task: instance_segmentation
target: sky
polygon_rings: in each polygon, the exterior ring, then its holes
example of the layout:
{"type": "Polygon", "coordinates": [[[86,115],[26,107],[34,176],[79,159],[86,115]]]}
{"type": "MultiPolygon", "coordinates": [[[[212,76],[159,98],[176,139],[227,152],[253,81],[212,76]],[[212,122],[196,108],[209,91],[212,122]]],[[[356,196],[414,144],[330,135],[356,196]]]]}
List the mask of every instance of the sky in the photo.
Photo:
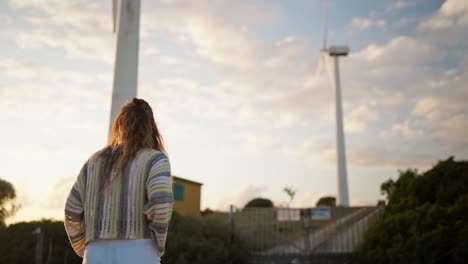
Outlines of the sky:
{"type": "MultiPolygon", "coordinates": [[[[174,175],[202,183],[202,209],[228,210],[230,204],[240,207],[254,197],[270,198],[276,205],[285,206],[289,199],[282,189],[288,185],[297,191],[291,207],[312,207],[321,196],[337,194],[336,170],[334,92],[326,74],[315,74],[322,41],[323,1],[319,0],[231,0],[195,1],[162,0],[156,1],[142,0],[141,13],[138,96],[147,100],[153,108],[156,121],[164,138],[174,175]]],[[[340,60],[350,200],[353,206],[374,205],[381,198],[380,184],[390,178],[397,179],[399,169],[416,168],[422,172],[441,160],[454,155],[457,160],[468,158],[468,15],[468,0],[331,0],[329,6],[329,45],[349,45],[352,53],[340,60]]],[[[43,218],[63,219],[63,206],[80,168],[91,154],[105,146],[109,123],[116,36],[112,31],[111,1],[69,0],[0,0],[0,177],[15,185],[20,210],[9,222],[26,221],[43,218]]]]}

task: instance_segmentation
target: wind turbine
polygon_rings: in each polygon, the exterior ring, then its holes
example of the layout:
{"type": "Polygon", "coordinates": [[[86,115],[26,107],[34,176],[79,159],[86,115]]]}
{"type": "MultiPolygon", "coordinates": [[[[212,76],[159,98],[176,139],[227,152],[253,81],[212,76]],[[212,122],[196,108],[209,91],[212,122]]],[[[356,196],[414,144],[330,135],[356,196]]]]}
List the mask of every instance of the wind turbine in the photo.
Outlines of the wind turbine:
{"type": "Polygon", "coordinates": [[[113,123],[123,105],[129,98],[136,97],[137,91],[138,69],[139,30],[140,16],[140,0],[112,0],[113,18],[113,28],[114,34],[117,30],[117,41],[116,58],[114,70],[114,74],[112,98],[110,119],[109,134],[113,123]]]}
{"type": "Polygon", "coordinates": [[[336,125],[336,136],[337,158],[337,176],[338,194],[337,205],[344,206],[349,206],[349,197],[347,175],[345,141],[343,127],[343,121],[340,78],[339,65],[339,57],[348,55],[350,51],[347,46],[333,46],[327,47],[328,19],[328,1],[325,0],[324,9],[324,20],[322,50],[321,48],[319,63],[317,69],[316,74],[320,73],[323,67],[327,69],[327,74],[331,82],[335,89],[336,125]],[[332,78],[327,63],[330,56],[334,59],[334,75],[332,78]]]}

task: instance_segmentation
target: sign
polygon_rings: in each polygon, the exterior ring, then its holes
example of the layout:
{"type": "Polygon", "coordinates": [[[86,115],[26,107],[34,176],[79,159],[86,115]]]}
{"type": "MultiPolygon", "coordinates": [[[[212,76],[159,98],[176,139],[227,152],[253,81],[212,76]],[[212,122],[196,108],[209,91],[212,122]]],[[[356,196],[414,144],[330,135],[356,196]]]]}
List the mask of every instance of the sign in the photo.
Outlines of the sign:
{"type": "Polygon", "coordinates": [[[300,221],[300,210],[298,209],[283,208],[279,208],[277,211],[277,220],[280,221],[300,221]]]}
{"type": "Polygon", "coordinates": [[[331,212],[330,207],[315,207],[317,208],[312,208],[312,220],[330,220],[331,218],[331,212]]]}

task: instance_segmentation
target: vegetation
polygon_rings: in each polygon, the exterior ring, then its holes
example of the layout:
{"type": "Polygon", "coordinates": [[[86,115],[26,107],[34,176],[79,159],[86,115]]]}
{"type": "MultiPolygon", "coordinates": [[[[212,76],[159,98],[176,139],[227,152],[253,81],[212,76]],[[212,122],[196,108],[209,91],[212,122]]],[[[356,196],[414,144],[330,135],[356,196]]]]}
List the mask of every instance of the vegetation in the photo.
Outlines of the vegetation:
{"type": "Polygon", "coordinates": [[[316,206],[325,206],[336,207],[336,198],[332,196],[326,196],[322,197],[317,201],[316,206]]]}
{"type": "Polygon", "coordinates": [[[16,193],[14,188],[12,184],[0,178],[0,228],[5,226],[5,221],[8,217],[13,216],[16,211],[17,211],[18,207],[14,202],[14,200],[16,197],[16,193]]]}
{"type": "Polygon", "coordinates": [[[402,171],[397,181],[390,180],[382,184],[381,189],[382,193],[387,195],[388,205],[386,214],[382,220],[372,227],[366,235],[365,241],[354,254],[354,263],[466,263],[468,256],[468,161],[454,161],[452,157],[447,160],[439,162],[436,166],[424,173],[420,174],[415,170],[402,171]]]}
{"type": "Polygon", "coordinates": [[[283,190],[288,196],[290,199],[288,205],[289,206],[293,200],[295,196],[296,192],[296,190],[291,187],[285,187],[283,190]]]}
{"type": "MultiPolygon", "coordinates": [[[[194,264],[241,263],[246,263],[246,252],[241,241],[237,240],[230,241],[228,225],[216,219],[182,217],[175,212],[171,221],[167,244],[166,252],[162,259],[162,263],[194,264]]],[[[83,260],[76,255],[70,245],[66,235],[63,222],[59,221],[44,220],[40,221],[16,223],[0,230],[0,264],[14,263],[19,264],[29,264],[35,262],[36,254],[37,235],[33,234],[39,226],[44,234],[42,253],[42,263],[55,264],[80,264],[83,260]]]]}
{"type": "Polygon", "coordinates": [[[262,198],[254,198],[245,205],[244,208],[270,208],[274,207],[274,205],[272,201],[268,199],[262,198]]]}
{"type": "Polygon", "coordinates": [[[229,226],[215,218],[207,217],[205,218],[183,217],[175,213],[172,216],[167,243],[166,252],[162,259],[162,263],[193,264],[210,264],[227,263],[236,264],[247,263],[247,256],[242,241],[235,239],[231,240],[229,226]]]}
{"type": "Polygon", "coordinates": [[[201,211],[201,215],[204,216],[205,216],[211,215],[216,212],[212,210],[209,208],[204,209],[206,210],[201,211]]]}
{"type": "Polygon", "coordinates": [[[37,238],[33,233],[39,226],[44,235],[42,255],[42,263],[57,264],[81,264],[82,258],[78,257],[70,246],[68,239],[65,232],[63,222],[59,221],[43,220],[42,221],[26,222],[18,223],[10,225],[6,228],[0,229],[0,264],[14,263],[17,264],[28,264],[35,263],[35,257],[37,238]]]}
{"type": "MultiPolygon", "coordinates": [[[[13,202],[15,195],[15,190],[10,183],[0,179],[0,263],[30,264],[35,262],[37,245],[42,245],[38,248],[42,259],[42,263],[53,264],[78,264],[82,262],[81,258],[77,256],[71,247],[62,221],[43,220],[39,221],[17,223],[6,227],[3,220],[12,215],[18,207],[13,202]]],[[[205,213],[209,216],[201,218],[183,217],[174,212],[171,220],[165,254],[162,259],[162,263],[193,264],[214,264],[221,263],[238,264],[247,262],[247,257],[244,245],[240,240],[231,237],[227,218],[221,218],[219,214],[208,209],[205,213]]]]}

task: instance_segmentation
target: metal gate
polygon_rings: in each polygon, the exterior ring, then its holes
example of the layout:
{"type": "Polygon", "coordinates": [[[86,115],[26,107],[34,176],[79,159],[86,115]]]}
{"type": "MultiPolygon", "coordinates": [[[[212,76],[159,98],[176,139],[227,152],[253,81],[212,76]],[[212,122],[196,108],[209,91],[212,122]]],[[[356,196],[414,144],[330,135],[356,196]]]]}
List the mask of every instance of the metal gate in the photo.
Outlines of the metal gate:
{"type": "Polygon", "coordinates": [[[351,254],[362,241],[365,233],[368,229],[384,212],[384,207],[378,207],[335,207],[329,208],[329,215],[324,217],[314,217],[314,211],[318,208],[254,208],[242,209],[231,207],[230,217],[232,234],[239,237],[245,242],[251,257],[251,264],[280,264],[331,263],[349,263],[351,254]]]}

